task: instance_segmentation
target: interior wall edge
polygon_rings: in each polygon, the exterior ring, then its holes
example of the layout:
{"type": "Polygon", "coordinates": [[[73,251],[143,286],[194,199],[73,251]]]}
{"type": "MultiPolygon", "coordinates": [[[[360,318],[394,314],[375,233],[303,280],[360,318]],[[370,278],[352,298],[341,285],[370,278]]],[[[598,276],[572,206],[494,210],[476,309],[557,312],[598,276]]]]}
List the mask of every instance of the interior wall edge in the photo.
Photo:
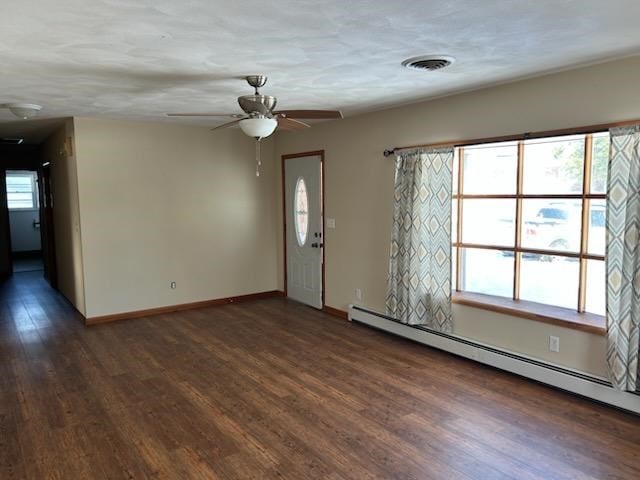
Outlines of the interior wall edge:
{"type": "Polygon", "coordinates": [[[82,231],[82,220],[81,209],[79,203],[81,198],[80,185],[77,172],[78,170],[78,145],[76,133],[77,117],[70,117],[66,122],[66,132],[70,139],[72,151],[70,155],[74,157],[75,171],[75,186],[77,193],[78,203],[77,207],[78,225],[79,253],[79,262],[81,275],[82,287],[81,293],[82,295],[83,315],[86,315],[86,292],[85,288],[86,282],[84,265],[82,231]]]}

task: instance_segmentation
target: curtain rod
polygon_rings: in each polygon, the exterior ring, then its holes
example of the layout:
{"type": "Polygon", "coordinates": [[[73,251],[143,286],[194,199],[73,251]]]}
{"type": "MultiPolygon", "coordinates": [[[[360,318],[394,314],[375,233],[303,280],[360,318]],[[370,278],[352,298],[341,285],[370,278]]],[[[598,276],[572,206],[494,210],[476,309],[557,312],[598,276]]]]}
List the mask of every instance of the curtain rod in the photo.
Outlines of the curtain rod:
{"type": "Polygon", "coordinates": [[[525,133],[512,135],[453,141],[435,143],[396,147],[384,150],[383,155],[387,157],[391,156],[399,151],[421,148],[465,147],[465,146],[508,141],[525,140],[553,136],[557,136],[577,134],[585,134],[594,133],[612,128],[640,124],[640,120],[629,120],[623,121],[562,129],[525,133]]]}

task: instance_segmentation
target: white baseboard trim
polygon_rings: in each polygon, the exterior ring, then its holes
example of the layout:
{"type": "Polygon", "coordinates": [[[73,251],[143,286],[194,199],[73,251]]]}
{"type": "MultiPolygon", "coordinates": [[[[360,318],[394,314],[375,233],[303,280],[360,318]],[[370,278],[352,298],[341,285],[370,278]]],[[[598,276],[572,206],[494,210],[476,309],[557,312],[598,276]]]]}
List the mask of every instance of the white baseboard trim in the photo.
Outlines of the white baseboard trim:
{"type": "Polygon", "coordinates": [[[438,349],[513,373],[604,403],[635,413],[640,415],[640,395],[628,392],[620,392],[614,389],[608,380],[564,367],[545,362],[513,352],[507,351],[460,336],[432,331],[426,329],[405,325],[379,313],[351,304],[348,310],[349,319],[438,349]]]}

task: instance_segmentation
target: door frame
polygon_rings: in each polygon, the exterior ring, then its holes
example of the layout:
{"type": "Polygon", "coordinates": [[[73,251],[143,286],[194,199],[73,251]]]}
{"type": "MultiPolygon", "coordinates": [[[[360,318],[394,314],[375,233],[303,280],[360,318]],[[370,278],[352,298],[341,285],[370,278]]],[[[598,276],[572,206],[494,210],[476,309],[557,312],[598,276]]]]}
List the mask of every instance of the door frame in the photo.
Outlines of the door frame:
{"type": "Polygon", "coordinates": [[[53,289],[57,289],[57,267],[55,255],[55,247],[53,219],[53,199],[51,189],[51,170],[48,165],[17,162],[0,168],[0,230],[5,230],[6,236],[6,243],[3,236],[0,232],[0,279],[13,275],[13,254],[11,240],[11,230],[9,218],[8,200],[6,190],[6,176],[8,171],[18,171],[33,172],[37,173],[38,214],[40,225],[41,252],[43,263],[43,277],[53,289]],[[5,255],[8,259],[8,272],[3,272],[5,255]],[[50,218],[46,214],[46,207],[50,210],[50,218]]]}
{"type": "Polygon", "coordinates": [[[281,162],[282,205],[283,219],[283,242],[284,284],[284,296],[287,297],[287,277],[288,273],[287,268],[287,228],[286,205],[286,181],[285,177],[286,169],[286,160],[314,156],[319,156],[321,163],[320,184],[321,182],[321,199],[322,233],[322,241],[323,245],[322,252],[321,279],[321,299],[322,309],[325,309],[325,263],[326,241],[325,214],[325,173],[324,169],[325,163],[325,154],[324,150],[311,151],[281,155],[281,162]]]}
{"type": "Polygon", "coordinates": [[[43,272],[45,280],[49,283],[51,287],[57,290],[57,267],[53,218],[53,196],[51,186],[51,163],[43,162],[37,170],[38,178],[39,206],[41,245],[41,251],[43,262],[44,271],[43,272]]]}
{"type": "Polygon", "coordinates": [[[1,167],[0,171],[0,227],[2,231],[0,234],[0,279],[9,278],[13,273],[13,264],[10,223],[6,185],[6,174],[10,167],[1,167]]]}
{"type": "MultiPolygon", "coordinates": [[[[40,190],[41,171],[43,167],[43,162],[49,161],[41,145],[29,145],[9,146],[0,146],[0,159],[2,159],[0,171],[0,281],[4,273],[8,276],[13,275],[13,268],[8,203],[6,191],[6,171],[17,170],[35,171],[38,175],[38,193],[40,201],[39,213],[42,213],[43,201],[40,190]],[[4,271],[5,267],[5,257],[8,262],[8,271],[4,271]]],[[[40,229],[41,241],[44,227],[41,221],[40,229]]],[[[44,254],[45,245],[41,244],[43,255],[43,261],[45,261],[44,254]]],[[[53,241],[53,225],[52,223],[50,237],[53,241]]],[[[54,280],[58,279],[54,272],[54,280]]],[[[55,288],[55,280],[51,285],[55,288]]],[[[56,245],[52,245],[53,250],[56,245]]]]}

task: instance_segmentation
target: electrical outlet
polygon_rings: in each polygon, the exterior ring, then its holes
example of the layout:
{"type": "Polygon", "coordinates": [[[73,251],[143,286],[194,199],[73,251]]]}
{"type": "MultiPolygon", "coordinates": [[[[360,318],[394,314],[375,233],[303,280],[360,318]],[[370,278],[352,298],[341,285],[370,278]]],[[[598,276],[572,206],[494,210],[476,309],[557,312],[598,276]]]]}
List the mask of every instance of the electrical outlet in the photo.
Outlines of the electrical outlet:
{"type": "Polygon", "coordinates": [[[355,296],[356,300],[361,301],[362,299],[362,290],[360,288],[356,288],[355,291],[355,296]]]}
{"type": "Polygon", "coordinates": [[[559,337],[555,336],[550,336],[549,339],[549,350],[552,352],[559,352],[560,350],[560,341],[559,337]]]}
{"type": "Polygon", "coordinates": [[[176,283],[175,281],[171,281],[170,284],[170,288],[172,289],[176,289],[176,283]]]}

